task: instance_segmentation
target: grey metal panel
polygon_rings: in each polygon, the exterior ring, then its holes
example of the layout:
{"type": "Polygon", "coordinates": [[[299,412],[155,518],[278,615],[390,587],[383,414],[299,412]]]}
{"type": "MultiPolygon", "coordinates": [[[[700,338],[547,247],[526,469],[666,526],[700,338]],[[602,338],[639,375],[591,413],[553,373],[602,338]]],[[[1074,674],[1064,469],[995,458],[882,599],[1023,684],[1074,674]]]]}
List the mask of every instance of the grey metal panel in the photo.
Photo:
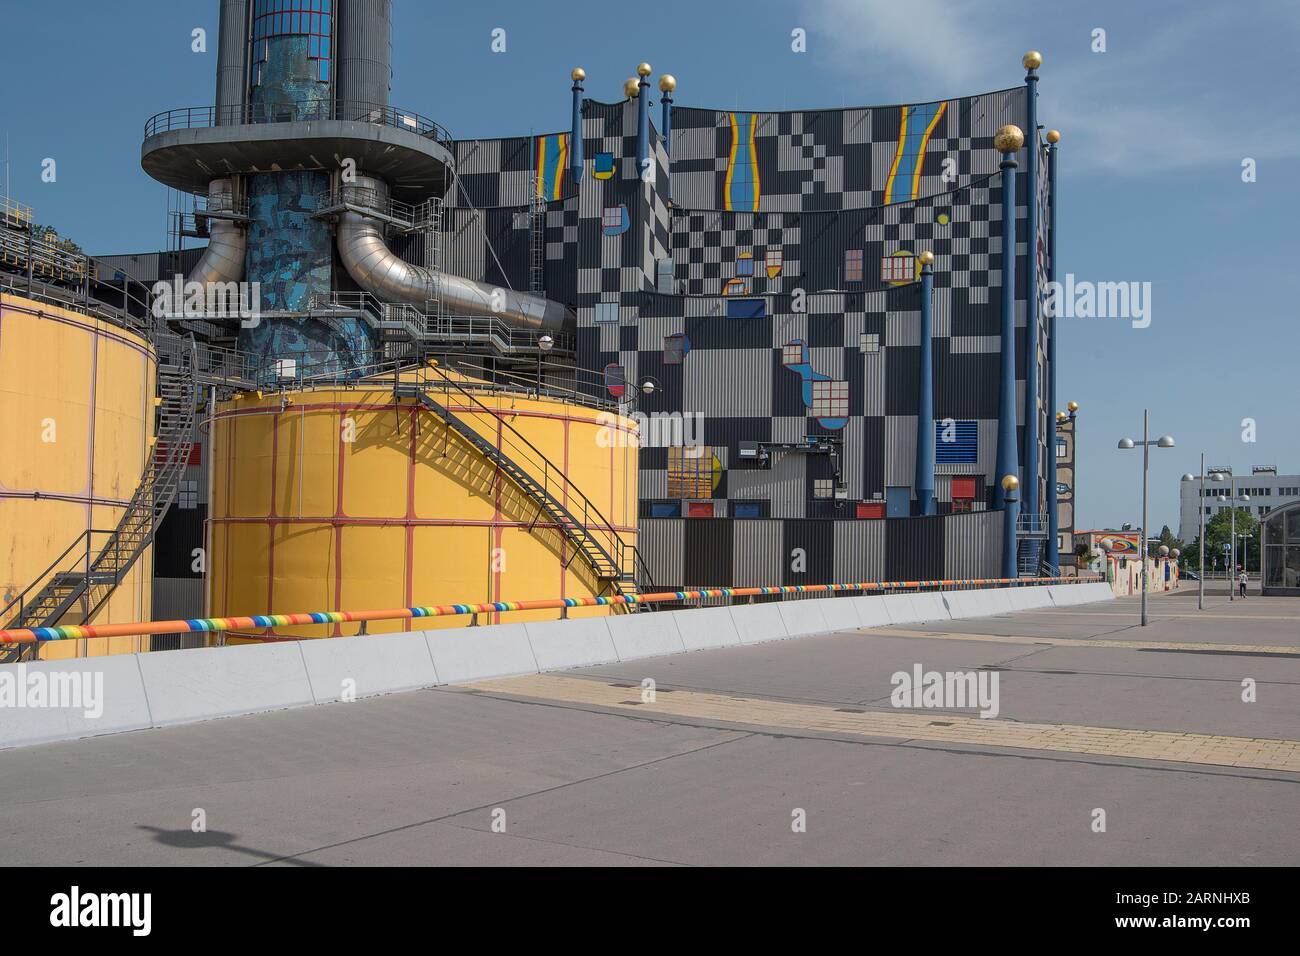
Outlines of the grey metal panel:
{"type": "Polygon", "coordinates": [[[783,533],[782,522],[778,520],[734,520],[733,587],[752,587],[773,585],[781,582],[782,537],[783,533]]]}
{"type": "Polygon", "coordinates": [[[336,0],[338,56],[336,86],[337,99],[341,102],[387,105],[391,75],[390,57],[391,37],[391,0],[336,0]]]}
{"type": "Polygon", "coordinates": [[[912,486],[915,475],[916,438],[917,420],[915,415],[908,416],[886,416],[885,421],[885,482],[887,486],[912,486]]]}
{"type": "Polygon", "coordinates": [[[204,610],[204,579],[200,577],[188,578],[154,577],[152,587],[152,616],[154,620],[167,621],[202,617],[204,610]]]}
{"type": "Polygon", "coordinates": [[[872,582],[882,580],[884,571],[885,521],[864,519],[834,521],[834,575],[836,583],[872,582]]]}
{"type": "Polygon", "coordinates": [[[945,558],[944,577],[950,579],[983,578],[999,576],[1003,515],[1001,511],[979,511],[944,516],[944,546],[945,558]]]}
{"type": "Polygon", "coordinates": [[[681,586],[684,582],[684,519],[643,519],[638,522],[638,548],[657,586],[681,586]]]}
{"type": "Polygon", "coordinates": [[[222,125],[222,119],[236,120],[244,103],[247,90],[247,56],[248,0],[221,0],[219,20],[219,38],[215,101],[217,109],[217,122],[222,125]]]}
{"type": "Polygon", "coordinates": [[[770,395],[772,386],[772,355],[765,349],[700,349],[692,352],[688,361],[683,364],[683,402],[685,407],[712,417],[733,417],[753,414],[754,396],[770,395]]]}

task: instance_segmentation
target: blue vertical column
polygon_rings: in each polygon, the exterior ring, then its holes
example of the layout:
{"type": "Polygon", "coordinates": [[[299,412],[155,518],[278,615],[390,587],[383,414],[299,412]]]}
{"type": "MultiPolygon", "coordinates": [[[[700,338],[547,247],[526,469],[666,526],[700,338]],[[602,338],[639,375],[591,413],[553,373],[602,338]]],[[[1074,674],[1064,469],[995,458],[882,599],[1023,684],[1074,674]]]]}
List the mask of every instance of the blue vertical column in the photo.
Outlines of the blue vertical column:
{"type": "Polygon", "coordinates": [[[659,80],[659,88],[661,92],[661,132],[665,153],[669,159],[669,174],[666,181],[660,187],[666,202],[671,206],[671,163],[672,147],[671,143],[672,129],[672,109],[673,103],[672,94],[676,86],[676,79],[670,74],[663,74],[659,80]]]}
{"type": "Polygon", "coordinates": [[[570,75],[573,81],[572,94],[572,122],[569,149],[571,178],[575,186],[580,185],[584,169],[584,148],[582,123],[583,81],[586,75],[581,67],[574,69],[570,75]]]}
{"type": "MultiPolygon", "coordinates": [[[[1049,215],[1047,242],[1048,267],[1047,274],[1049,283],[1057,281],[1056,236],[1057,194],[1057,144],[1061,138],[1058,130],[1050,130],[1046,137],[1048,144],[1048,169],[1049,215]]],[[[1047,563],[1053,567],[1060,568],[1057,475],[1057,465],[1054,434],[1048,448],[1046,477],[1048,524],[1047,563]]],[[[1048,325],[1047,400],[1049,417],[1057,414],[1057,381],[1056,343],[1057,329],[1055,309],[1046,316],[1048,325]]]]}
{"type": "Polygon", "coordinates": [[[1039,434],[1039,353],[1040,327],[1038,286],[1039,196],[1038,164],[1039,160],[1039,141],[1037,129],[1037,68],[1042,62],[1042,56],[1034,50],[1024,54],[1022,62],[1026,69],[1027,129],[1026,163],[1028,208],[1026,322],[1025,356],[1026,364],[1023,419],[1024,425],[1022,458],[1024,475],[1021,493],[1022,509],[1026,514],[1037,515],[1040,511],[1039,465],[1040,461],[1039,434]]]}
{"type": "Polygon", "coordinates": [[[935,515],[934,477],[935,465],[935,431],[933,393],[933,320],[932,311],[934,254],[925,250],[919,257],[921,264],[921,298],[919,340],[919,371],[915,476],[914,482],[918,515],[935,515]]]}
{"type": "Polygon", "coordinates": [[[1023,132],[1015,125],[1005,125],[995,135],[995,147],[1004,157],[1001,166],[1002,218],[1001,293],[1001,347],[999,385],[999,413],[995,481],[995,507],[1004,509],[1003,577],[1015,577],[1017,544],[1014,512],[1018,512],[1018,501],[1012,493],[1018,485],[1015,391],[1015,290],[1016,230],[1015,226],[1017,162],[1013,156],[1024,144],[1023,132]]]}
{"type": "Polygon", "coordinates": [[[649,103],[649,82],[648,77],[652,70],[650,64],[643,62],[637,68],[639,91],[637,109],[637,177],[643,176],[650,153],[649,142],[649,117],[648,113],[649,103]]]}

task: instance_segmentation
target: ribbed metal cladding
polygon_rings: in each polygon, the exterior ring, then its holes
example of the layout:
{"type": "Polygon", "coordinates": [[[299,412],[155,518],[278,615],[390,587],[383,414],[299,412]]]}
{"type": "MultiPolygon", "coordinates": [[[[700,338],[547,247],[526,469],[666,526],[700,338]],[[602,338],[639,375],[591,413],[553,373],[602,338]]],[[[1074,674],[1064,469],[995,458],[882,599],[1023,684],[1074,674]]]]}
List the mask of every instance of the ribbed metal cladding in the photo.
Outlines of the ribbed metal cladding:
{"type": "Polygon", "coordinates": [[[834,579],[838,583],[869,582],[883,580],[884,574],[885,522],[881,520],[859,519],[834,522],[834,579]]]}
{"type": "Polygon", "coordinates": [[[391,75],[390,53],[391,37],[391,0],[336,0],[338,29],[336,41],[338,48],[336,95],[339,102],[388,105],[389,86],[391,75]]]}
{"type": "Polygon", "coordinates": [[[217,125],[228,125],[237,119],[247,93],[247,78],[246,61],[248,50],[247,36],[249,0],[221,0],[220,6],[216,88],[217,125]]]}
{"type": "Polygon", "coordinates": [[[782,522],[774,520],[753,520],[747,519],[734,521],[735,550],[733,557],[733,586],[740,587],[768,586],[780,581],[783,541],[782,522]]]}
{"type": "Polygon", "coordinates": [[[656,590],[679,590],[684,583],[684,519],[643,519],[638,522],[638,548],[649,569],[656,590]]]}
{"type": "Polygon", "coordinates": [[[944,516],[944,559],[943,577],[951,579],[995,577],[999,574],[1002,531],[1002,511],[985,511],[944,516]]]}

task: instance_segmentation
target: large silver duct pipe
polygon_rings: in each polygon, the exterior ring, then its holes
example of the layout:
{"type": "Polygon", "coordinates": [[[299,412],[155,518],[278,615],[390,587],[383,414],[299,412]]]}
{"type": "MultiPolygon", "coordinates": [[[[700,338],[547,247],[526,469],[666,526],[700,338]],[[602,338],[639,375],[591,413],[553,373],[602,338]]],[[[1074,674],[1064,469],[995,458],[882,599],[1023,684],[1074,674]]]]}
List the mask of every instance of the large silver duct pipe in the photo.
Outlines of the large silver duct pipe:
{"type": "MultiPolygon", "coordinates": [[[[337,239],[341,262],[356,283],[381,300],[403,302],[423,308],[431,299],[440,299],[443,312],[454,315],[494,316],[511,325],[540,329],[557,330],[572,326],[575,320],[573,313],[563,305],[540,296],[495,287],[463,277],[429,270],[406,262],[390,250],[386,243],[383,222],[377,218],[349,209],[340,214],[337,239]]],[[[355,184],[344,187],[344,200],[354,189],[367,197],[361,205],[369,208],[382,207],[389,193],[383,180],[357,175],[355,184]]]]}
{"type": "Polygon", "coordinates": [[[248,50],[248,0],[220,0],[219,33],[216,82],[216,125],[231,125],[239,121],[247,92],[247,76],[246,61],[248,50]]]}
{"type": "MultiPolygon", "coordinates": [[[[236,221],[220,218],[209,218],[210,240],[199,261],[189,275],[187,281],[203,283],[238,282],[243,278],[247,239],[244,229],[236,221]]],[[[210,183],[208,209],[230,212],[234,210],[232,180],[223,178],[214,180],[210,183]]]]}
{"type": "Polygon", "coordinates": [[[370,104],[387,107],[391,74],[390,56],[392,0],[336,0],[338,51],[336,82],[336,98],[347,109],[350,104],[370,104]]]}

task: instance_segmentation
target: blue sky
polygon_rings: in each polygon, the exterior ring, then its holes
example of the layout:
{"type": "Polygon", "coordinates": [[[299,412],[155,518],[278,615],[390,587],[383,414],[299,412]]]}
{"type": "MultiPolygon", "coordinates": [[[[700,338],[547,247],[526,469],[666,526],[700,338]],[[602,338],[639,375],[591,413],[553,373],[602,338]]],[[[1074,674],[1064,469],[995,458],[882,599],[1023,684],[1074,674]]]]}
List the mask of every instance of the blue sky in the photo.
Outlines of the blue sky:
{"type": "MultiPolygon", "coordinates": [[[[1030,47],[1042,51],[1040,122],[1063,131],[1059,214],[1062,269],[1086,280],[1152,282],[1152,322],[1143,330],[1117,319],[1060,319],[1058,396],[1081,402],[1080,523],[1108,527],[1139,518],[1140,455],[1115,449],[1117,439],[1140,431],[1143,405],[1151,407],[1154,431],[1173,434],[1179,447],[1152,453],[1152,525],[1177,527],[1177,477],[1196,468],[1202,448],[1212,462],[1244,470],[1261,463],[1300,473],[1300,272],[1296,265],[1295,221],[1300,211],[1300,139],[1293,58],[1300,39],[1300,5],[1291,0],[1255,0],[1247,8],[1215,0],[1064,3],[973,0],[726,0],[637,4],[395,0],[393,103],[435,118],[460,138],[564,129],[568,124],[570,68],[586,68],[588,96],[612,101],[639,60],[676,75],[681,105],[775,109],[920,101],[1012,86],[1024,77],[1018,59],[1030,47]],[[795,27],[808,31],[807,53],[792,53],[790,35],[795,27]],[[1240,165],[1247,156],[1257,163],[1257,182],[1242,183],[1240,165]],[[506,29],[506,53],[491,53],[491,31],[506,29]],[[1106,53],[1091,51],[1096,28],[1105,29],[1106,53]],[[1256,442],[1241,440],[1246,418],[1256,422],[1256,442]]],[[[143,122],[156,111],[213,102],[217,0],[56,0],[44,4],[0,0],[0,30],[9,39],[0,66],[0,133],[8,131],[13,194],[92,253],[151,250],[165,245],[167,191],[144,176],[138,164],[143,122]],[[190,30],[207,28],[209,53],[192,53],[190,30]],[[57,183],[39,180],[45,156],[58,162],[57,183]]]]}

